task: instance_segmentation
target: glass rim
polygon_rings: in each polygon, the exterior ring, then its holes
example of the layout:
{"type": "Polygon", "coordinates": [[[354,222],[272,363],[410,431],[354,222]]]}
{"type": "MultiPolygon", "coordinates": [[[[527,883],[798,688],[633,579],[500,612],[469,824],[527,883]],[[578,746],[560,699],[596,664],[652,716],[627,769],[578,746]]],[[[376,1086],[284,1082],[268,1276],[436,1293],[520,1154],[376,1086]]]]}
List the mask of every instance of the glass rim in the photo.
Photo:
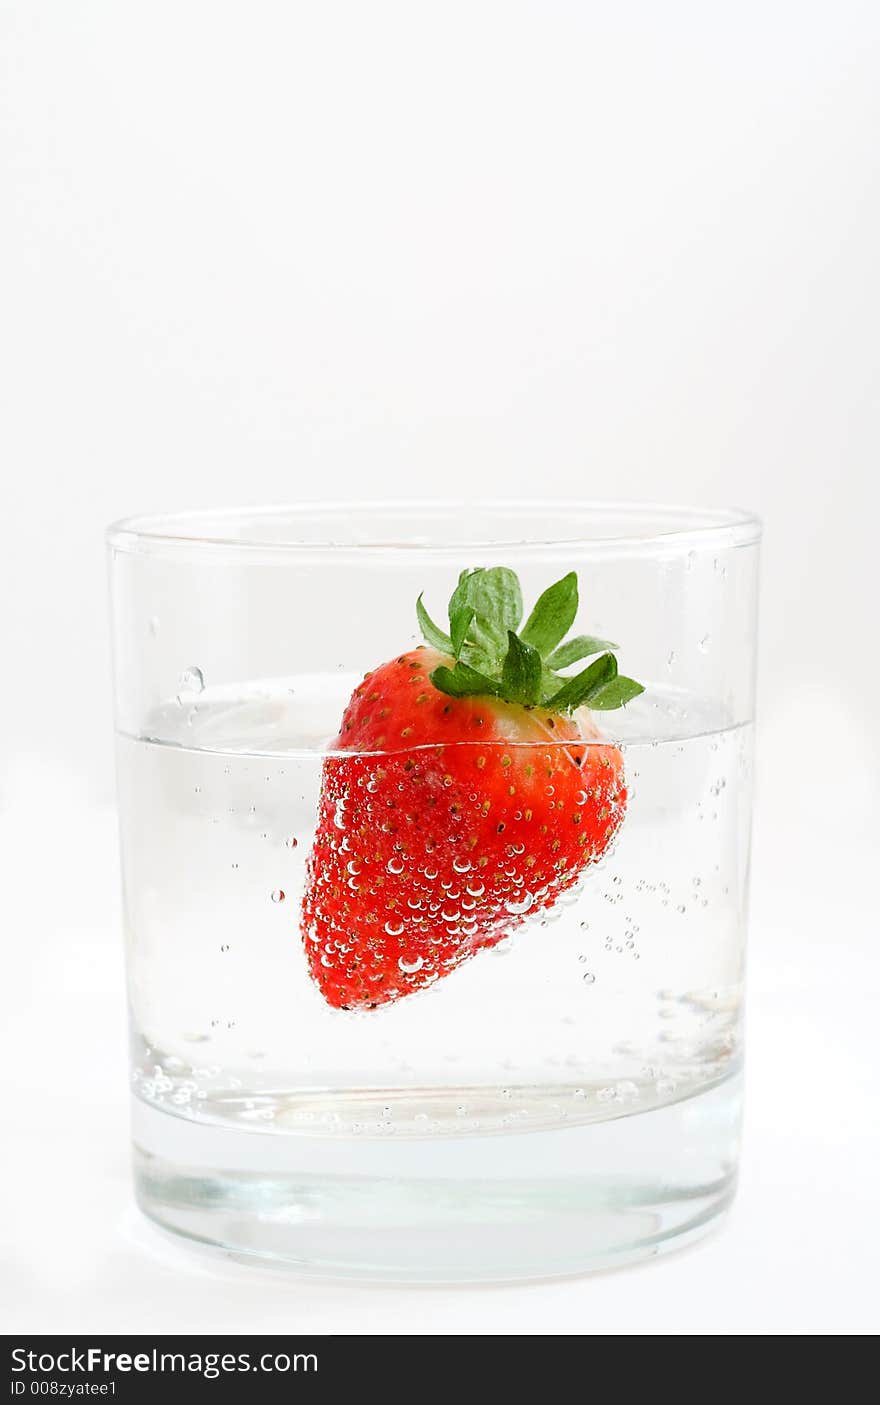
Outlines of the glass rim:
{"type": "Polygon", "coordinates": [[[192,550],[259,554],[327,552],[357,555],[411,553],[460,557],[463,551],[514,551],[525,554],[576,548],[591,554],[641,554],[690,549],[726,549],[754,544],[762,538],[762,522],[755,512],[735,507],[710,507],[637,500],[559,499],[386,499],[366,500],[302,500],[298,502],[129,516],[108,525],[104,537],[111,550],[147,554],[192,550]],[[499,532],[454,539],[442,536],[442,522],[464,521],[470,513],[497,514],[499,532]],[[434,523],[438,529],[436,537],[388,534],[388,528],[405,515],[422,519],[426,530],[434,523]],[[543,531],[518,536],[512,524],[559,515],[560,533],[543,531]],[[634,529],[593,536],[577,530],[578,520],[598,524],[620,518],[634,529]],[[344,531],[333,533],[334,523],[343,528],[353,520],[377,523],[376,537],[359,540],[344,531]],[[276,537],[247,535],[247,524],[268,523],[284,520],[289,531],[276,537]],[[295,535],[297,522],[319,522],[326,518],[327,532],[319,538],[295,535]]]}

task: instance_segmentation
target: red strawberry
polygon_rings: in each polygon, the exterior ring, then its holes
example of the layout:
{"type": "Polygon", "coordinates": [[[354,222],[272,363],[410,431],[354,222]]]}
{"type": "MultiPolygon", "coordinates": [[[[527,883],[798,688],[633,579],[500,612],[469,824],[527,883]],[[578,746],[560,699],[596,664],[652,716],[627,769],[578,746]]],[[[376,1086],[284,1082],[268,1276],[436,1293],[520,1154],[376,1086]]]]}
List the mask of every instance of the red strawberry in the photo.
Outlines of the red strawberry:
{"type": "Polygon", "coordinates": [[[604,742],[583,703],[599,709],[619,706],[643,690],[618,674],[614,655],[607,652],[573,678],[560,677],[557,670],[612,645],[584,636],[558,647],[577,610],[577,581],[572,573],[545,592],[519,636],[515,632],[522,613],[518,581],[512,571],[496,568],[463,574],[450,604],[450,636],[437,629],[418,602],[419,621],[432,648],[419,647],[368,673],[351,698],[331,754],[325,759],[318,821],[301,915],[309,968],[327,1002],[339,1008],[368,1008],[402,997],[437,981],[482,949],[495,945],[533,913],[547,909],[607,849],[623,819],[627,796],[619,748],[604,742]]]}

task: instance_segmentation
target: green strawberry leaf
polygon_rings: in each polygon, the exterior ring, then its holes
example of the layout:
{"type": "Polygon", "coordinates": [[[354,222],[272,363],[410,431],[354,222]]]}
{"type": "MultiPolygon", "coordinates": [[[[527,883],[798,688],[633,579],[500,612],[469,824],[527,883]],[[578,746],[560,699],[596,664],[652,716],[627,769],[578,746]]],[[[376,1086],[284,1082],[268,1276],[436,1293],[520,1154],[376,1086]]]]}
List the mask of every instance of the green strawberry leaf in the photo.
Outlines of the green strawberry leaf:
{"type": "Polygon", "coordinates": [[[454,621],[459,622],[465,609],[470,609],[471,615],[467,627],[470,637],[466,659],[492,676],[498,676],[507,648],[507,627],[506,620],[518,619],[522,608],[518,580],[515,573],[506,568],[478,569],[462,572],[449,604],[450,632],[454,621]]]}
{"type": "Polygon", "coordinates": [[[499,649],[497,642],[491,641],[483,631],[479,618],[474,615],[467,639],[463,647],[461,656],[462,660],[476,670],[496,679],[500,676],[499,649]]]}
{"type": "Polygon", "coordinates": [[[449,601],[448,614],[451,633],[453,616],[469,605],[468,592],[468,581],[474,573],[466,569],[460,573],[456,587],[449,601]]]}
{"type": "Polygon", "coordinates": [[[423,604],[423,595],[419,594],[416,604],[417,618],[421,632],[426,641],[440,651],[448,654],[453,652],[451,639],[432,620],[423,604]]]}
{"type": "Polygon", "coordinates": [[[474,611],[472,605],[462,604],[454,608],[450,607],[450,622],[451,650],[456,661],[460,658],[467,634],[474,618],[474,611]]]}
{"type": "Polygon", "coordinates": [[[560,670],[580,660],[605,651],[618,649],[617,645],[609,641],[590,636],[581,635],[573,638],[560,646],[546,659],[547,665],[554,670],[560,670]]]}
{"type": "Polygon", "coordinates": [[[567,680],[564,676],[556,673],[548,667],[546,661],[542,666],[541,689],[541,698],[542,702],[556,693],[567,680]]]}
{"type": "Polygon", "coordinates": [[[613,642],[583,634],[564,642],[564,635],[574,622],[579,602],[577,575],[571,571],[544,591],[519,633],[523,609],[520,583],[515,572],[505,567],[463,569],[449,603],[449,634],[441,630],[428,615],[420,595],[416,607],[419,626],[427,643],[456,660],[453,667],[439,666],[430,674],[434,686],[451,697],[494,696],[529,707],[537,705],[567,713],[586,703],[600,711],[621,707],[644,690],[641,684],[618,674],[613,642]],[[585,658],[593,661],[572,678],[559,671],[585,658]]]}
{"type": "Polygon", "coordinates": [[[503,667],[501,681],[505,698],[532,706],[541,700],[542,668],[542,661],[537,649],[522,641],[513,630],[508,630],[508,648],[503,667]]]}
{"type": "Polygon", "coordinates": [[[537,649],[541,656],[546,658],[566,635],[576,616],[578,605],[577,575],[573,572],[569,573],[552,585],[541,595],[521,632],[521,638],[523,642],[537,649]]]}
{"type": "Polygon", "coordinates": [[[504,655],[507,645],[507,630],[516,630],[522,617],[522,597],[518,578],[515,572],[505,567],[495,567],[487,569],[478,569],[470,573],[464,580],[459,582],[459,589],[463,588],[465,601],[473,607],[477,622],[481,629],[500,645],[500,656],[504,655]]]}
{"type": "Polygon", "coordinates": [[[612,653],[607,653],[602,655],[586,668],[567,681],[545,704],[550,709],[560,711],[572,711],[590,700],[592,694],[617,676],[617,663],[612,653]]]}
{"type": "Polygon", "coordinates": [[[645,691],[644,687],[632,679],[622,675],[618,675],[591,693],[589,700],[590,708],[598,710],[611,710],[621,707],[645,691]]]}
{"type": "Polygon", "coordinates": [[[499,672],[506,650],[506,632],[480,613],[474,613],[471,630],[474,647],[474,662],[494,674],[499,672]]]}
{"type": "Polygon", "coordinates": [[[456,698],[481,695],[503,696],[501,682],[492,679],[467,665],[459,661],[452,670],[443,665],[438,666],[430,675],[431,682],[439,691],[456,698]]]}

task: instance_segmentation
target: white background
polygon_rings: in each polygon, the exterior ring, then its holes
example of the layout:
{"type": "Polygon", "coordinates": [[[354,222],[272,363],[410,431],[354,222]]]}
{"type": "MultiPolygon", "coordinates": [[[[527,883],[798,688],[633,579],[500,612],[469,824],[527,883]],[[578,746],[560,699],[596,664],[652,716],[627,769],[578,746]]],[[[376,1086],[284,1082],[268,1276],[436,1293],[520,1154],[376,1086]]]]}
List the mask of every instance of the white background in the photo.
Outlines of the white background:
{"type": "Polygon", "coordinates": [[[880,9],[867,3],[595,4],[587,0],[345,4],[0,0],[0,463],[3,475],[2,901],[5,942],[3,1116],[14,1154],[3,1156],[3,1275],[12,1329],[636,1332],[859,1331],[871,1326],[869,1267],[876,1252],[876,1092],[878,745],[877,550],[880,342],[880,9]],[[431,1293],[301,1286],[274,1275],[194,1259],[141,1226],[128,1204],[123,1039],[102,526],[127,512],[326,497],[456,496],[472,492],[739,502],[765,517],[748,1133],[742,1194],[730,1226],[702,1247],[649,1268],[553,1287],[431,1293]]]}

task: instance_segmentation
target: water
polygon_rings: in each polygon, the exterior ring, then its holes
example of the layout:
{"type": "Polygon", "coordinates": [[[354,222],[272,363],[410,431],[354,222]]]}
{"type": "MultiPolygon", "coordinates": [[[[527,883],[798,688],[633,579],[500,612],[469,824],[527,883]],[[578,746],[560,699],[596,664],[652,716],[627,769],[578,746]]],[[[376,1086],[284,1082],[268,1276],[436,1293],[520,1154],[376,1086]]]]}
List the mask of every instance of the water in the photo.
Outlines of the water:
{"type": "Polygon", "coordinates": [[[354,680],[308,676],[237,690],[213,688],[194,665],[179,695],[154,712],[141,736],[118,740],[139,1194],[147,1211],[167,1226],[234,1249],[275,1255],[318,1270],[394,1278],[491,1278],[567,1272],[652,1251],[672,1238],[695,1233],[730,1197],[735,1173],[739,1112],[743,949],[752,741],[749,727],[727,727],[716,709],[680,693],[656,688],[601,723],[623,750],[630,796],[627,817],[612,849],[556,907],[426,990],[368,1012],[330,1009],[309,977],[297,922],[325,755],[354,680]]]}

